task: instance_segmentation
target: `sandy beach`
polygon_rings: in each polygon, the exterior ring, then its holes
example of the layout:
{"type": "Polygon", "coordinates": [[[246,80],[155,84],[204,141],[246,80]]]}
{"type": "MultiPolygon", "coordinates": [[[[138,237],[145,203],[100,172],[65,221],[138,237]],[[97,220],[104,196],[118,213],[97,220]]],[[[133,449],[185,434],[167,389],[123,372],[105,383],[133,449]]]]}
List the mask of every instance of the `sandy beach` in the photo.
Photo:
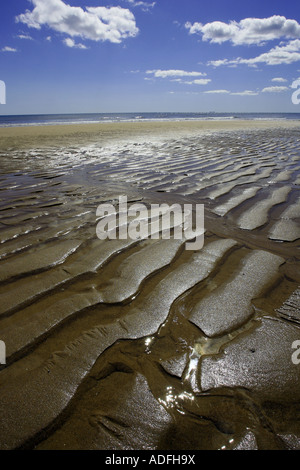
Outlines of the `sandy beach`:
{"type": "Polygon", "coordinates": [[[67,144],[66,142],[78,145],[86,142],[90,143],[94,140],[102,145],[107,142],[123,138],[126,140],[152,138],[158,137],[162,138],[173,137],[179,135],[183,136],[205,131],[261,129],[287,128],[287,129],[300,126],[299,121],[288,121],[256,120],[244,120],[236,119],[236,120],[170,121],[149,121],[101,123],[49,125],[10,127],[4,127],[0,128],[0,148],[4,149],[16,146],[22,148],[38,146],[49,146],[54,147],[67,144]]]}
{"type": "Polygon", "coordinates": [[[0,367],[0,449],[164,449],[300,449],[300,366],[292,363],[293,343],[300,340],[300,191],[300,125],[298,121],[228,120],[83,124],[0,128],[0,340],[6,343],[7,364],[0,367]],[[96,235],[96,209],[102,202],[116,205],[120,196],[146,204],[205,204],[205,244],[200,251],[187,251],[184,240],[99,240],[96,235]]]}

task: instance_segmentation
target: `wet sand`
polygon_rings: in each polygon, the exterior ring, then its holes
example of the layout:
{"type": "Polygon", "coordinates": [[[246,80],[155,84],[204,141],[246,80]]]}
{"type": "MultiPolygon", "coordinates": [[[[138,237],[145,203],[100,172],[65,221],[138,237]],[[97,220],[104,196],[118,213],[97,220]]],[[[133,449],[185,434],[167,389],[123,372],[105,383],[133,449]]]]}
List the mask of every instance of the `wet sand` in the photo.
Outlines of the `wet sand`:
{"type": "Polygon", "coordinates": [[[300,124],[295,121],[235,121],[154,122],[24,127],[0,129],[0,297],[0,339],[7,345],[7,365],[0,367],[0,449],[10,449],[300,449],[300,366],[292,363],[292,343],[300,340],[299,251],[300,229],[300,124]],[[96,209],[103,201],[117,205],[119,197],[126,195],[131,202],[156,203],[197,203],[205,205],[205,244],[201,251],[187,251],[181,240],[98,240],[96,236],[96,209]]]}

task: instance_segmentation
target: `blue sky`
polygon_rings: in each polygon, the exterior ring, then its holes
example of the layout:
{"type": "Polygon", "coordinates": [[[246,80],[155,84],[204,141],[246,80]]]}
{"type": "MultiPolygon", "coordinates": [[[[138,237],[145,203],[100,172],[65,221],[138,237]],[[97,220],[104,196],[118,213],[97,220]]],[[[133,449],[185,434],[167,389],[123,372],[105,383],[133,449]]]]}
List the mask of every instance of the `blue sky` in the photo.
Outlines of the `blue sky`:
{"type": "Polygon", "coordinates": [[[13,114],[168,111],[173,112],[300,112],[300,107],[292,104],[292,82],[300,77],[300,8],[296,1],[254,0],[250,2],[218,0],[143,0],[5,0],[1,2],[0,80],[5,81],[7,89],[7,104],[0,106],[0,114],[13,114]]]}

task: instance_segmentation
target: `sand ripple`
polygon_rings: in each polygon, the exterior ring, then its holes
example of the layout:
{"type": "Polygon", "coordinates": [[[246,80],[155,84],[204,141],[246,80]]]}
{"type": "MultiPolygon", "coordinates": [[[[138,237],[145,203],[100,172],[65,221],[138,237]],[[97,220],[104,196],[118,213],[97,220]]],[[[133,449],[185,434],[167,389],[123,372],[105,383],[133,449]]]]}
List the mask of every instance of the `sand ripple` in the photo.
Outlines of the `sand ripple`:
{"type": "Polygon", "coordinates": [[[14,146],[1,152],[2,169],[0,180],[0,338],[7,345],[7,365],[0,370],[0,448],[79,449],[189,449],[300,448],[299,405],[299,370],[291,361],[291,344],[300,339],[299,274],[299,163],[300,155],[299,130],[288,129],[210,132],[190,135],[130,140],[102,145],[95,139],[92,143],[25,149],[14,146]],[[196,252],[185,251],[184,240],[123,240],[101,241],[96,238],[96,210],[99,203],[107,202],[116,205],[121,195],[127,195],[129,200],[149,203],[204,203],[206,208],[204,249],[196,252]]]}

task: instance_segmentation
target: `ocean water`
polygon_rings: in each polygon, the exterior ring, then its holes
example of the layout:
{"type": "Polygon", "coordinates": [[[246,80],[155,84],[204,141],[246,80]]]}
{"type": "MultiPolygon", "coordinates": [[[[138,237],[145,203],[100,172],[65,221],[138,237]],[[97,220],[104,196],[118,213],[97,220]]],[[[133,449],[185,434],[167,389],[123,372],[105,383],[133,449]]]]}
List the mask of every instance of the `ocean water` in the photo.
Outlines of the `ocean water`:
{"type": "Polygon", "coordinates": [[[13,127],[18,126],[41,125],[79,124],[88,123],[113,122],[134,122],[143,120],[146,121],[161,121],[196,120],[227,120],[240,119],[253,120],[257,119],[264,120],[300,120],[300,113],[219,113],[211,112],[209,113],[107,113],[85,114],[55,114],[33,115],[4,115],[0,116],[0,127],[13,127]]]}

